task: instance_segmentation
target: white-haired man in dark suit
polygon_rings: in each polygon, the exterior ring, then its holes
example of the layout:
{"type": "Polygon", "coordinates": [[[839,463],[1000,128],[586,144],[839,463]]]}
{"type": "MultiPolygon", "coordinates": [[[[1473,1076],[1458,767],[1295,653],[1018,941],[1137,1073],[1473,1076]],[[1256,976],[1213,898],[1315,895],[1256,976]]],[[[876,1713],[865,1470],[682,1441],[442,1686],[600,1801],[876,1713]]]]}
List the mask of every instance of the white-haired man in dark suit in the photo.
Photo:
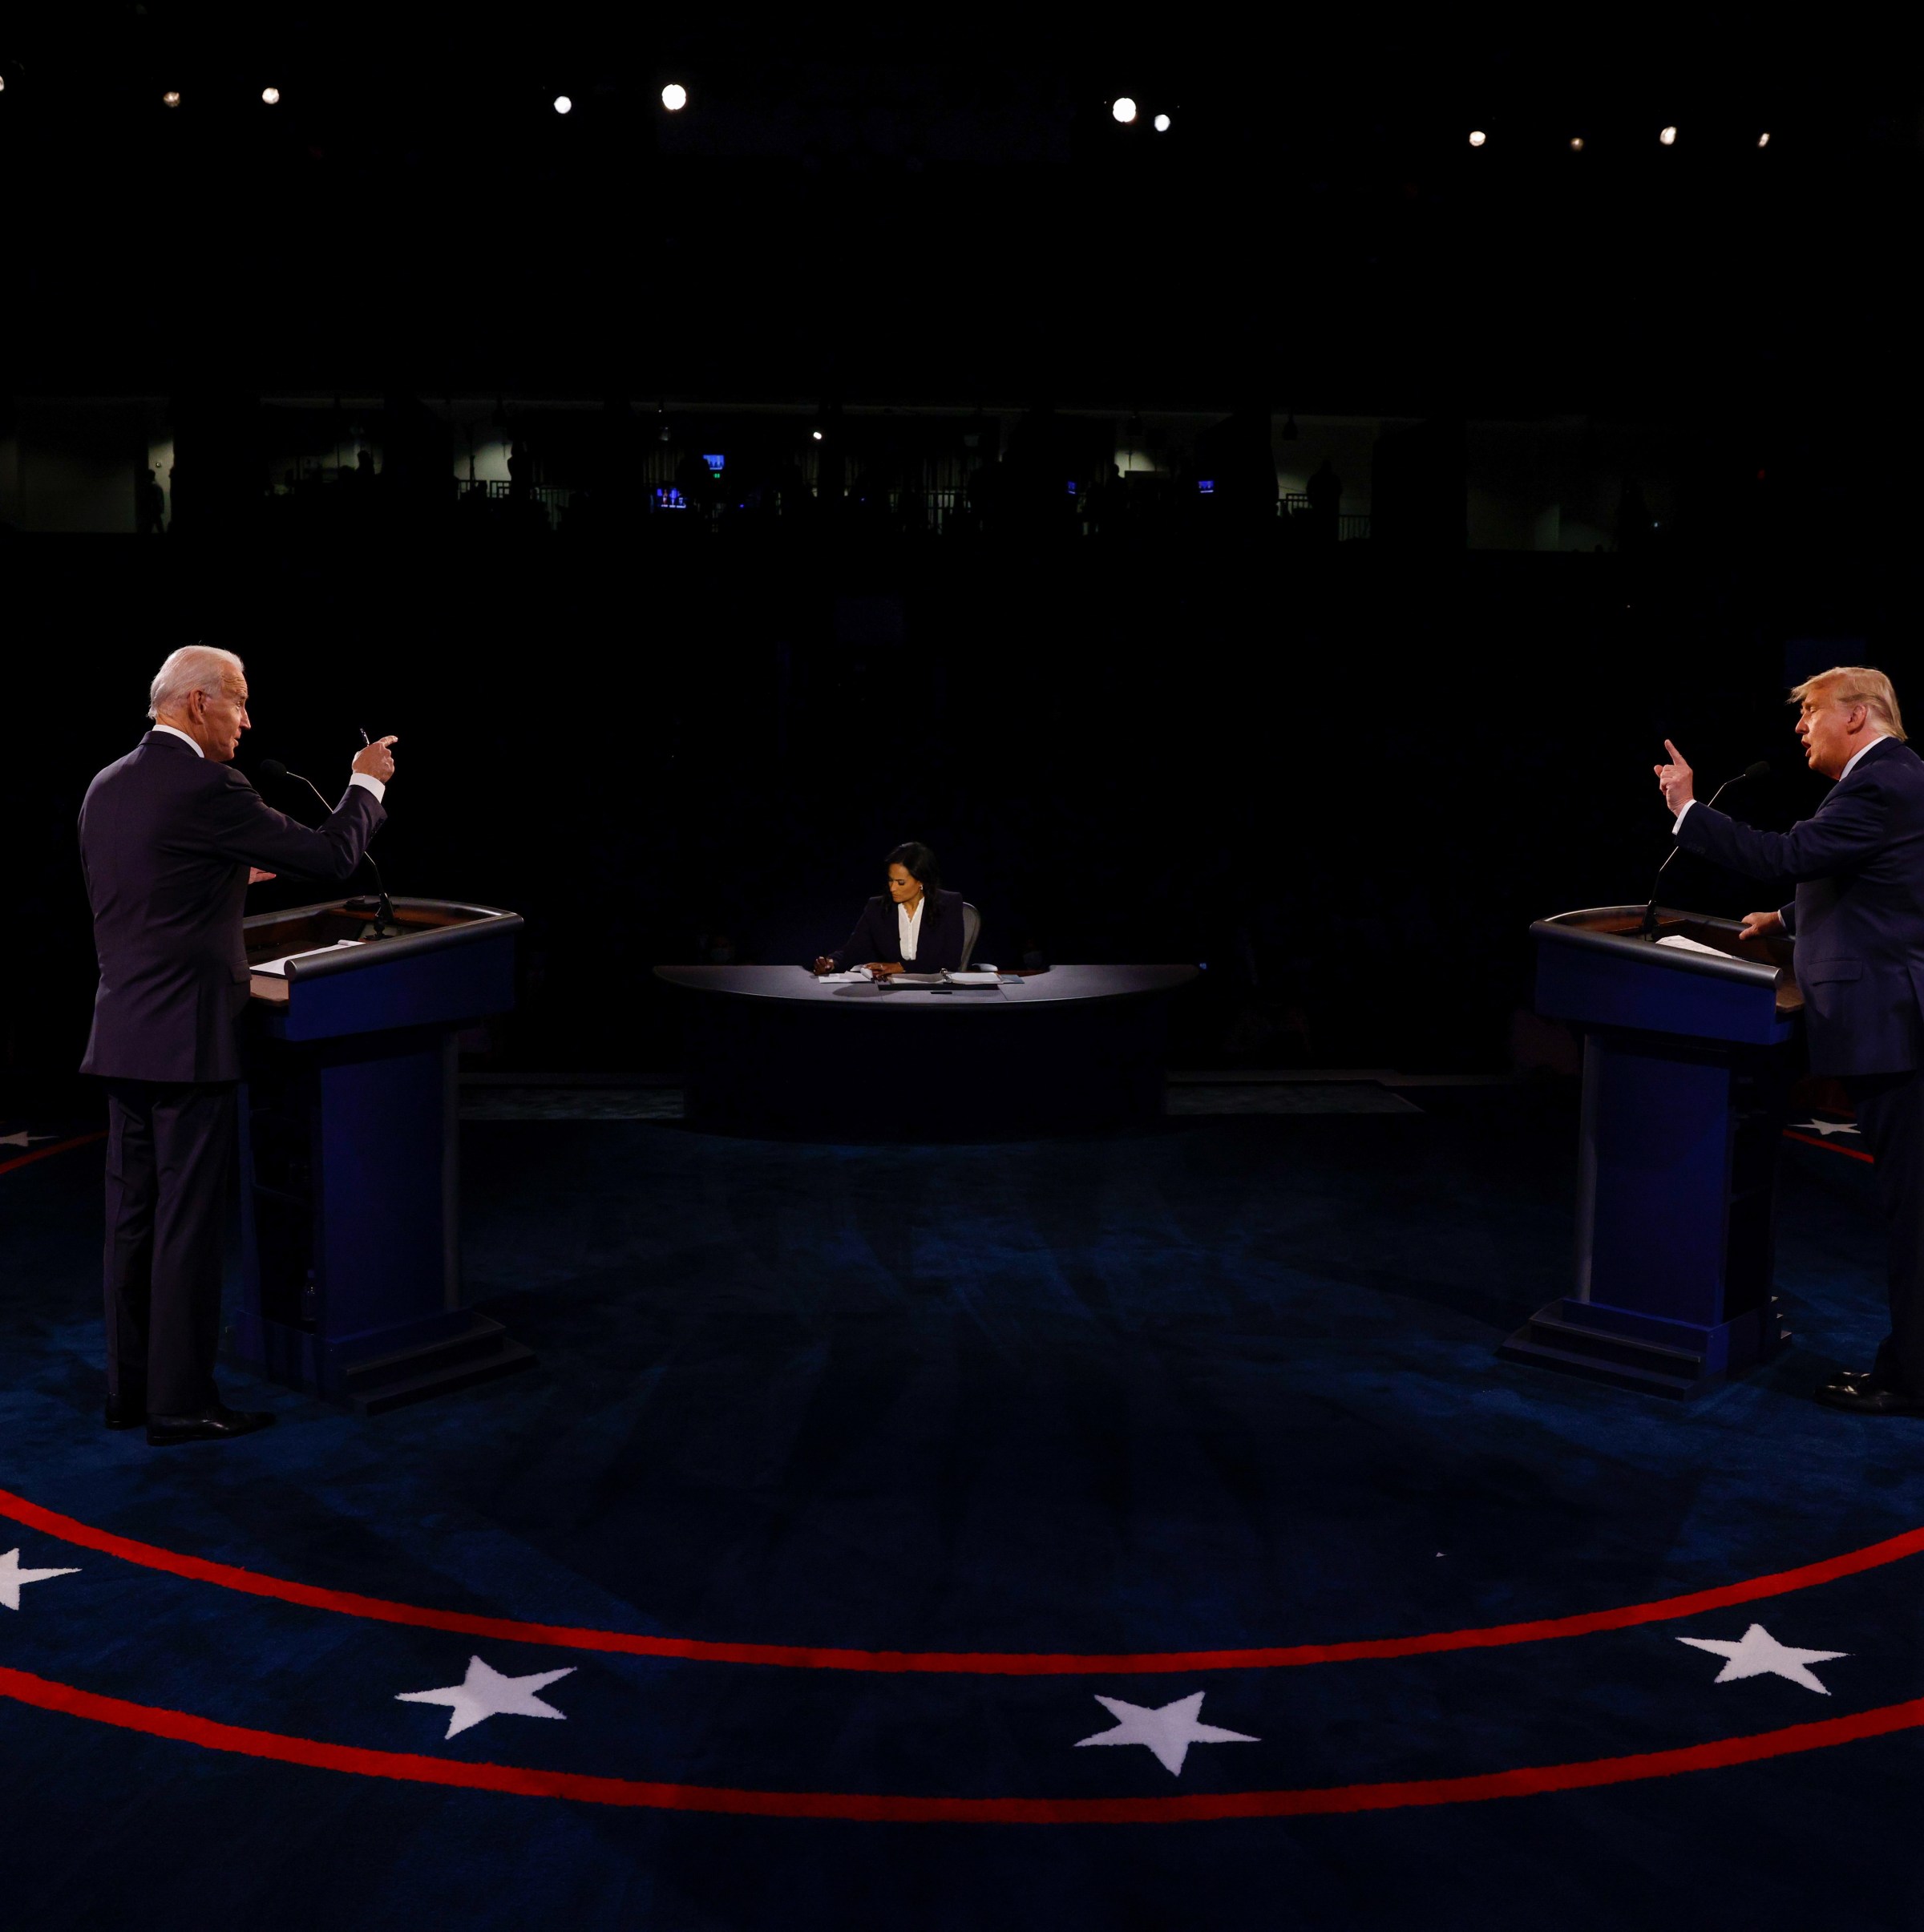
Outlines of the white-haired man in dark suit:
{"type": "Polygon", "coordinates": [[[250,721],[245,669],[234,653],[196,644],[169,655],[150,687],[151,729],[134,749],[93,778],[79,815],[79,837],[99,969],[92,1029],[81,1070],[105,1080],[108,1101],[105,1279],[108,1427],[145,1426],[151,1445],[232,1438],[266,1425],[272,1416],[226,1408],[212,1380],[219,1330],[223,1214],[233,1154],[241,1054],[238,1026],[249,989],[241,920],[249,880],[284,871],[330,881],[350,877],[386,815],[382,798],[394,768],[388,737],[359,752],[340,802],[325,823],[311,830],[271,809],[231,762],[250,721]]]}

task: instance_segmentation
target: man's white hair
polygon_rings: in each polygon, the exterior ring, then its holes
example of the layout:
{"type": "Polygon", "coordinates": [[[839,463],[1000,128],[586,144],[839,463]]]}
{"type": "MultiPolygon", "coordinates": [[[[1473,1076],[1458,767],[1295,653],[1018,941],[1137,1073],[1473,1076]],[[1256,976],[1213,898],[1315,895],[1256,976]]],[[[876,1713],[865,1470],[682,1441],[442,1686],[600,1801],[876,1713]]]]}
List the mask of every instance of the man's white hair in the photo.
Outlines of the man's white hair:
{"type": "Polygon", "coordinates": [[[148,716],[157,720],[164,711],[178,709],[196,691],[215,696],[221,694],[229,677],[245,677],[243,661],[232,652],[196,643],[177,649],[166,658],[151,683],[148,716]]]}

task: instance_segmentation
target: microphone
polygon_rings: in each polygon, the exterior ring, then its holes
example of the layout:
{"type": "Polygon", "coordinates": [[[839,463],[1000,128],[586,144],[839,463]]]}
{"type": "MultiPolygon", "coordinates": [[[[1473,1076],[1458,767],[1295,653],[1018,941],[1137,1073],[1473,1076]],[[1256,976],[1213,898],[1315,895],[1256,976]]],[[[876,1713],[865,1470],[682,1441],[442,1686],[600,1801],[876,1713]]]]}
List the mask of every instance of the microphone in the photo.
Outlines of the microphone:
{"type": "MultiPolygon", "coordinates": [[[[376,940],[399,936],[401,932],[378,864],[370,851],[363,851],[363,862],[374,871],[378,895],[370,936],[376,940]]],[[[271,780],[290,780],[305,785],[331,816],[334,809],[309,778],[290,770],[285,762],[275,758],[262,760],[257,769],[261,777],[271,780]]]]}
{"type": "MultiPolygon", "coordinates": [[[[1655,895],[1662,875],[1682,847],[1675,845],[1657,871],[1640,929],[1641,936],[1653,937],[1656,933],[1655,895]]],[[[1724,782],[1706,803],[1713,807],[1725,791],[1736,783],[1768,778],[1771,769],[1768,761],[1758,760],[1724,782]]]]}

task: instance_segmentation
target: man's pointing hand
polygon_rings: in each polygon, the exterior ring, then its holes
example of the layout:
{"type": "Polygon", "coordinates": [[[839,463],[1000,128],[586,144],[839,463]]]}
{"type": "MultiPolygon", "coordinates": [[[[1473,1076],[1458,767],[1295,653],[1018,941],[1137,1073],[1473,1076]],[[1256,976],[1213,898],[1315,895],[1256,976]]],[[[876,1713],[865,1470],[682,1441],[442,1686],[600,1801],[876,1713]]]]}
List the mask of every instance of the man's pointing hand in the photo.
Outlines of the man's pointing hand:
{"type": "Polygon", "coordinates": [[[1671,762],[1653,767],[1667,807],[1674,816],[1694,798],[1694,774],[1692,770],[1670,740],[1664,741],[1671,762]]]}
{"type": "Polygon", "coordinates": [[[390,749],[398,740],[397,736],[390,734],[367,745],[354,756],[352,766],[353,771],[369,776],[384,784],[391,780],[394,772],[394,761],[390,749]]]}

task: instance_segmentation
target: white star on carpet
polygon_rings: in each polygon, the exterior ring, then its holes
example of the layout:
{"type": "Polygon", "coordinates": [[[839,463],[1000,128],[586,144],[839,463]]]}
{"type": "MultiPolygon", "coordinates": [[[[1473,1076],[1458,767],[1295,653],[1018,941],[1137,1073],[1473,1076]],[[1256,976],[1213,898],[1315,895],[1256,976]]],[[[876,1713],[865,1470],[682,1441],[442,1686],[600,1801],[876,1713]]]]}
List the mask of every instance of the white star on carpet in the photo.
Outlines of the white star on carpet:
{"type": "Polygon", "coordinates": [[[1858,1134],[1860,1130],[1853,1123],[1820,1121],[1814,1119],[1793,1124],[1793,1131],[1814,1131],[1826,1138],[1834,1134],[1858,1134]]]}
{"type": "Polygon", "coordinates": [[[1829,1695],[1827,1688],[1807,1667],[1811,1664],[1845,1657],[1850,1654],[1794,1648],[1779,1643],[1759,1624],[1752,1623],[1739,1641],[1680,1638],[1678,1642],[1723,1656],[1727,1660],[1714,1682],[1720,1683],[1765,1675],[1776,1675],[1820,1694],[1829,1695]]]}
{"type": "Polygon", "coordinates": [[[535,1695],[540,1689],[572,1673],[574,1667],[513,1677],[500,1675],[477,1656],[471,1655],[465,1679],[460,1685],[418,1692],[397,1694],[397,1701],[446,1704],[451,1712],[446,1737],[450,1739],[495,1715],[515,1715],[564,1720],[566,1716],[535,1695]]]}
{"type": "Polygon", "coordinates": [[[1199,1742],[1261,1741],[1256,1738],[1197,1721],[1206,1692],[1198,1692],[1160,1708],[1149,1708],[1098,1695],[1096,1699],[1117,1720],[1114,1729],[1079,1740],[1077,1746],[1139,1744],[1147,1747],[1170,1774],[1180,1776],[1190,1744],[1199,1742]]]}
{"type": "Polygon", "coordinates": [[[57,1138],[51,1134],[35,1134],[22,1130],[14,1134],[0,1136],[0,1146],[14,1146],[25,1148],[35,1142],[50,1141],[57,1138]]]}
{"type": "Polygon", "coordinates": [[[22,1570],[19,1564],[19,1550],[18,1547],[0,1556],[0,1606],[17,1612],[20,1608],[20,1592],[24,1585],[78,1572],[75,1567],[22,1570]]]}

